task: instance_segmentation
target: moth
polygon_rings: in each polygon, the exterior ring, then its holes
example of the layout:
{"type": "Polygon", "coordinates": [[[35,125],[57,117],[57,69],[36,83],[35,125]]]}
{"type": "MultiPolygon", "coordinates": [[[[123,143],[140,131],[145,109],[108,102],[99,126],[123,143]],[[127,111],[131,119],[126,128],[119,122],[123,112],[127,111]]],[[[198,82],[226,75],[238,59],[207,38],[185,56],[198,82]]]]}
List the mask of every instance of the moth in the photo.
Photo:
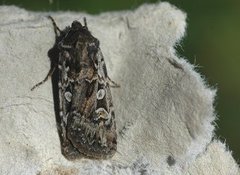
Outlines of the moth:
{"type": "Polygon", "coordinates": [[[110,87],[118,87],[120,86],[109,78],[103,56],[99,46],[100,44],[98,39],[94,37],[88,29],[86,18],[84,18],[84,26],[78,21],[73,21],[71,26],[67,26],[64,30],[60,30],[53,18],[50,15],[49,18],[52,22],[54,29],[56,39],[55,46],[57,54],[57,60],[55,65],[50,69],[48,74],[44,80],[34,86],[31,90],[32,90],[45,82],[50,77],[51,77],[54,71],[58,71],[58,78],[59,110],[60,122],[58,128],[60,134],[62,153],[66,158],[71,160],[83,157],[86,157],[96,159],[107,159],[112,157],[115,153],[117,149],[117,138],[115,116],[110,88],[110,87]]]}

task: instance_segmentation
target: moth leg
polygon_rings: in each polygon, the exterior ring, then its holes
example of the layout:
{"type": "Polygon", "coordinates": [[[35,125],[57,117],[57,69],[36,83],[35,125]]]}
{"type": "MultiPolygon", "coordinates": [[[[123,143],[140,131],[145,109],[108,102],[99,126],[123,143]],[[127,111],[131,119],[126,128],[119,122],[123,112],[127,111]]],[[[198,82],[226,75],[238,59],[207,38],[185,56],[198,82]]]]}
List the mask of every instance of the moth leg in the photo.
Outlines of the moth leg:
{"type": "Polygon", "coordinates": [[[43,80],[32,87],[31,90],[32,91],[39,86],[46,82],[52,75],[56,68],[56,66],[53,66],[49,71],[47,75],[44,79],[45,80],[43,80]]]}
{"type": "Polygon", "coordinates": [[[112,81],[110,77],[107,77],[107,82],[109,83],[110,87],[115,88],[119,88],[121,86],[115,82],[113,80],[112,81]],[[110,85],[110,83],[111,83],[111,84],[110,85]]]}
{"type": "Polygon", "coordinates": [[[50,16],[47,17],[51,20],[54,27],[54,30],[55,34],[57,37],[61,35],[57,33],[59,32],[60,34],[62,32],[57,25],[54,19],[50,16]]]}

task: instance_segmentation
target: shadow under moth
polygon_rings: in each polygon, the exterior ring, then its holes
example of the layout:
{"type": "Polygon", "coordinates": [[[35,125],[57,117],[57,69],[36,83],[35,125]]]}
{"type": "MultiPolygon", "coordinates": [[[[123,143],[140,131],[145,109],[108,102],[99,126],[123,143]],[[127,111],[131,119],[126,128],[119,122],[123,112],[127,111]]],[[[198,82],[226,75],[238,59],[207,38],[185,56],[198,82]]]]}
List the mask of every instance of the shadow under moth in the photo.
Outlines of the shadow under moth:
{"type": "Polygon", "coordinates": [[[57,63],[50,69],[48,74],[44,80],[34,86],[31,90],[32,90],[45,82],[50,77],[51,77],[54,71],[58,71],[58,83],[59,105],[59,114],[60,120],[58,128],[60,134],[62,154],[68,159],[72,160],[83,157],[98,159],[107,159],[112,157],[115,153],[117,149],[117,138],[115,118],[112,101],[110,86],[114,87],[118,87],[118,85],[108,77],[107,70],[102,53],[99,47],[99,40],[93,36],[88,29],[86,19],[84,17],[84,25],[77,21],[73,21],[71,25],[62,30],[57,26],[53,18],[49,16],[53,24],[56,37],[55,47],[57,48],[57,63]]]}

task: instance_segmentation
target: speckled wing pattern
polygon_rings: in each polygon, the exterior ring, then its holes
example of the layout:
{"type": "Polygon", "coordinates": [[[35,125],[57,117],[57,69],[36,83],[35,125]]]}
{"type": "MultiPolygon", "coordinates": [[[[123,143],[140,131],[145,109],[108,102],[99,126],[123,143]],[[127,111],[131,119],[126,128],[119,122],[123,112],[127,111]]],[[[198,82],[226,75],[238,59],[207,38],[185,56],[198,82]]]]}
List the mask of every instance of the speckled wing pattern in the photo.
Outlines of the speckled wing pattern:
{"type": "Polygon", "coordinates": [[[83,155],[90,158],[104,159],[112,157],[116,151],[117,147],[117,139],[115,117],[113,109],[112,98],[109,85],[109,80],[103,56],[99,47],[99,42],[89,31],[85,22],[84,27],[79,21],[74,21],[71,26],[60,32],[58,45],[59,49],[59,62],[58,66],[59,72],[59,96],[62,137],[63,137],[62,151],[65,156],[70,159],[75,159],[83,155]]]}

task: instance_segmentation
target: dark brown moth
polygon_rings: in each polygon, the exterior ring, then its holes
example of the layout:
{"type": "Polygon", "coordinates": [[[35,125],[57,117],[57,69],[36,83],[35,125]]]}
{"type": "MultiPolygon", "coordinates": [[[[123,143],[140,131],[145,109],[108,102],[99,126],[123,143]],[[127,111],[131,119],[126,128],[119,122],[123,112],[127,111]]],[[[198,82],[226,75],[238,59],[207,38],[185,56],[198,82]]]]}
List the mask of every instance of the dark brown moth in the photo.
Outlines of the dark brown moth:
{"type": "Polygon", "coordinates": [[[75,159],[83,157],[98,159],[104,159],[111,158],[115,153],[117,149],[117,139],[116,126],[111,93],[110,86],[119,87],[116,83],[111,80],[108,76],[106,67],[102,53],[99,47],[99,40],[93,36],[88,29],[86,20],[84,17],[84,25],[77,21],[73,21],[71,25],[62,30],[59,29],[52,17],[48,17],[52,20],[56,37],[55,47],[57,47],[58,56],[56,65],[51,68],[46,78],[41,82],[35,85],[32,90],[46,81],[53,73],[56,69],[58,71],[59,79],[58,87],[59,91],[59,111],[60,121],[58,129],[60,134],[63,154],[67,159],[75,159]]]}

